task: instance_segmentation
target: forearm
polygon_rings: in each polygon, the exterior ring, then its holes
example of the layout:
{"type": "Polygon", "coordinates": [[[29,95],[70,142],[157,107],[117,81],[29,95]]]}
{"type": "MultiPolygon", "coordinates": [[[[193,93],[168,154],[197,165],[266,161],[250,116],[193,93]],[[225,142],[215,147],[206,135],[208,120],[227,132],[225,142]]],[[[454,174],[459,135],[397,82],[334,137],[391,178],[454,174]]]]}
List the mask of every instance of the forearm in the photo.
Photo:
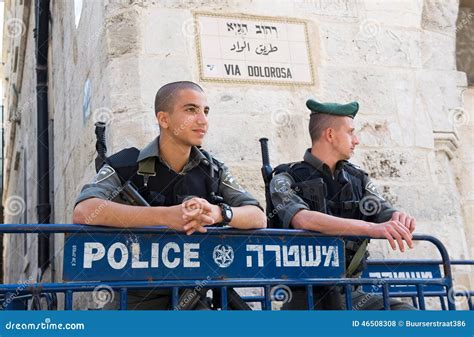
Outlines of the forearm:
{"type": "Polygon", "coordinates": [[[78,223],[92,225],[102,225],[114,227],[141,227],[157,225],[166,225],[165,208],[161,207],[152,207],[134,206],[126,205],[110,201],[97,198],[91,198],[83,201],[76,205],[73,214],[73,222],[78,223]]]}
{"type": "Polygon", "coordinates": [[[245,205],[247,206],[232,207],[233,214],[233,218],[230,224],[232,227],[242,229],[257,229],[266,228],[267,224],[265,215],[261,209],[256,206],[250,205],[245,205]]]}
{"type": "Polygon", "coordinates": [[[370,223],[360,220],[340,218],[314,211],[302,210],[295,214],[291,221],[291,223],[294,228],[303,229],[314,231],[329,235],[344,235],[365,236],[369,235],[370,227],[370,223]]]}

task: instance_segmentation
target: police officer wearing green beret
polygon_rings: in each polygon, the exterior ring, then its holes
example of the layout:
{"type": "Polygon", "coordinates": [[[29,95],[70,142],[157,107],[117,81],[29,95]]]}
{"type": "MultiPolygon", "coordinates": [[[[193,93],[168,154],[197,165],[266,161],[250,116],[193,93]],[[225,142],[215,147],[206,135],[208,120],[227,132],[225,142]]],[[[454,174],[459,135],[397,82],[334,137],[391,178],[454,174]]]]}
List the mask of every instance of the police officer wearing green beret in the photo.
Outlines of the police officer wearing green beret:
{"type": "MultiPolygon", "coordinates": [[[[322,103],[309,99],[306,104],[311,113],[309,124],[309,131],[313,146],[306,151],[301,162],[280,165],[275,170],[276,174],[270,184],[271,199],[283,228],[305,229],[335,236],[365,236],[375,238],[386,238],[393,250],[405,251],[406,246],[412,248],[412,233],[415,229],[416,223],[415,219],[406,213],[396,210],[380,195],[367,174],[358,167],[348,162],[359,142],[354,132],[354,120],[359,108],[357,101],[348,104],[322,103]]],[[[363,269],[367,254],[367,240],[346,240],[346,277],[358,277],[363,269]]],[[[345,309],[345,303],[340,286],[329,288],[315,288],[315,307],[319,309],[345,309]]],[[[381,295],[364,293],[356,287],[353,292],[353,308],[359,310],[383,310],[383,300],[381,295]]],[[[293,292],[293,300],[285,304],[284,309],[307,309],[305,290],[296,288],[293,292]]],[[[415,308],[410,305],[391,299],[390,304],[392,310],[412,310],[415,308]]]]}
{"type": "MultiPolygon", "coordinates": [[[[160,128],[160,136],[155,138],[151,143],[141,150],[134,148],[125,149],[111,156],[91,183],[85,185],[76,201],[73,216],[73,223],[129,228],[162,225],[189,235],[195,232],[206,233],[206,226],[224,223],[239,229],[266,228],[266,218],[257,200],[241,187],[224,164],[214,158],[200,147],[208,130],[208,115],[210,110],[203,89],[193,82],[182,81],[167,84],[159,89],[155,98],[155,115],[160,128]],[[120,192],[125,181],[131,181],[137,188],[140,194],[152,207],[144,207],[125,204],[120,192]]],[[[130,309],[158,309],[155,304],[147,304],[145,299],[141,299],[135,306],[129,303],[130,309]]],[[[162,302],[166,304],[170,299],[166,295],[162,302]]]]}

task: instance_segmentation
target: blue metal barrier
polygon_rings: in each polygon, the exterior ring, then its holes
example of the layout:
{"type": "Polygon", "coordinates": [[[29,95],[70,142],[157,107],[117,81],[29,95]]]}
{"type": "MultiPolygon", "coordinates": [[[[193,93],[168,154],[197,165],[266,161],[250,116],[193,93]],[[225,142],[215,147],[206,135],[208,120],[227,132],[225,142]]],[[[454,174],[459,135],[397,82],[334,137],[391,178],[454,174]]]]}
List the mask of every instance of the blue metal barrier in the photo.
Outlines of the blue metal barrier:
{"type": "MultiPolygon", "coordinates": [[[[302,286],[307,290],[307,300],[309,308],[313,307],[313,287],[340,285],[345,288],[346,308],[352,309],[351,291],[354,286],[381,285],[385,309],[389,309],[389,297],[393,295],[390,290],[394,285],[416,287],[410,293],[417,297],[419,308],[425,309],[424,295],[430,294],[430,287],[439,287],[444,294],[451,294],[453,286],[450,260],[444,245],[436,238],[425,235],[414,235],[413,239],[433,243],[440,253],[444,273],[431,278],[408,279],[390,278],[379,279],[366,277],[355,279],[345,278],[344,244],[342,239],[299,230],[281,230],[271,229],[247,231],[209,228],[208,233],[188,236],[160,227],[151,227],[136,229],[124,229],[94,226],[70,225],[1,225],[1,233],[66,233],[63,267],[65,283],[35,283],[20,289],[14,284],[0,285],[0,293],[7,298],[22,296],[45,296],[49,294],[64,294],[64,309],[72,310],[74,293],[92,292],[99,287],[108,287],[119,293],[119,309],[126,309],[128,290],[167,289],[171,292],[172,307],[177,309],[180,289],[195,289],[197,282],[206,289],[220,289],[220,307],[224,310],[228,308],[228,289],[258,287],[263,289],[263,296],[246,297],[247,302],[262,302],[262,309],[270,311],[272,302],[279,299],[272,294],[273,287],[284,285],[289,287],[302,286]]],[[[455,310],[454,300],[448,296],[447,305],[449,310],[455,310]]],[[[3,308],[12,310],[14,301],[10,301],[3,308]]]]}
{"type": "MultiPolygon", "coordinates": [[[[386,260],[371,260],[367,261],[367,268],[362,272],[362,277],[367,278],[377,278],[382,280],[389,277],[405,279],[420,278],[430,279],[443,277],[439,266],[444,263],[439,260],[402,260],[388,259],[386,260]]],[[[451,293],[447,293],[444,288],[438,285],[425,286],[424,293],[424,297],[438,297],[442,310],[446,310],[446,301],[449,295],[454,298],[459,297],[465,297],[469,310],[474,310],[472,299],[474,295],[474,291],[468,290],[458,290],[454,287],[451,293]]],[[[389,286],[390,297],[410,297],[414,306],[418,308],[416,288],[414,285],[389,286]]],[[[451,265],[474,265],[474,260],[451,260],[451,265]]],[[[363,286],[363,290],[366,292],[381,293],[380,287],[375,287],[363,286]]]]}

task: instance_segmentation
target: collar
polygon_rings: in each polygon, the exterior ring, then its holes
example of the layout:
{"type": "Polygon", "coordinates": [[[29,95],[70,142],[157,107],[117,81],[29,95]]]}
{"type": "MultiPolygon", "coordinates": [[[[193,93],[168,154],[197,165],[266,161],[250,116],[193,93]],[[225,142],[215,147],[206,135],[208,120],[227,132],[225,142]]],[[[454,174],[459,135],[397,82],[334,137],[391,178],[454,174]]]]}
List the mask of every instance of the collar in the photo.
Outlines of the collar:
{"type": "MultiPolygon", "coordinates": [[[[308,148],[305,153],[303,160],[307,163],[312,166],[316,169],[324,174],[328,175],[329,177],[333,177],[333,175],[328,165],[323,162],[323,161],[316,157],[311,153],[311,148],[308,148]]],[[[341,160],[336,164],[336,168],[334,173],[334,177],[338,176],[339,173],[343,168],[346,162],[345,160],[341,160]]]]}
{"type": "MultiPolygon", "coordinates": [[[[160,157],[159,152],[159,135],[151,142],[141,150],[137,159],[137,162],[140,162],[146,159],[151,157],[155,157],[159,159],[164,165],[170,168],[168,164],[160,157]]],[[[207,160],[207,159],[197,146],[192,146],[191,149],[190,156],[187,163],[183,169],[181,173],[188,171],[193,168],[200,164],[202,160],[207,160]]]]}

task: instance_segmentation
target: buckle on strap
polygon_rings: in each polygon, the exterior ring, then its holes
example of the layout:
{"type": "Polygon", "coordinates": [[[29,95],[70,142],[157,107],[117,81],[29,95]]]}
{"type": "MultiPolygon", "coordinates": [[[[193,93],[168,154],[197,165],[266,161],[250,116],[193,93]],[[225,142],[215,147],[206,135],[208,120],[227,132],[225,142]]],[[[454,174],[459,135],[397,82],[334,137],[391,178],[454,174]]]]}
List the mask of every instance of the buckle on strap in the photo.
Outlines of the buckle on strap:
{"type": "Polygon", "coordinates": [[[138,169],[137,174],[142,175],[144,178],[144,186],[147,187],[149,177],[152,176],[156,176],[155,165],[156,157],[149,157],[139,162],[139,165],[138,169]]]}
{"type": "Polygon", "coordinates": [[[342,209],[345,210],[352,210],[358,208],[359,208],[359,201],[346,201],[342,202],[342,209]]]}

